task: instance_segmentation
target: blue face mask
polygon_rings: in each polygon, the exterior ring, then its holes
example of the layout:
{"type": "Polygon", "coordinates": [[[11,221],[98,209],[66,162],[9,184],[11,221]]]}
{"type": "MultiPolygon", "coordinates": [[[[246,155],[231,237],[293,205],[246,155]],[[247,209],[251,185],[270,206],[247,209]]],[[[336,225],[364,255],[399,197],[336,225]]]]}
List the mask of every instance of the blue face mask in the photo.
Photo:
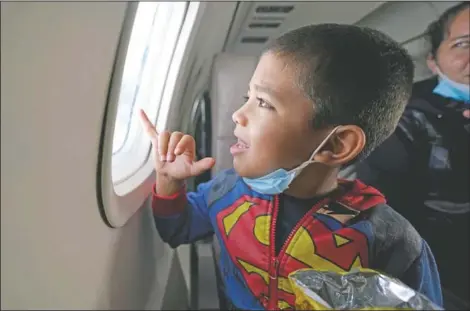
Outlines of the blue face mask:
{"type": "Polygon", "coordinates": [[[440,95],[447,98],[451,98],[458,101],[462,101],[470,105],[470,86],[452,81],[438,69],[437,72],[439,77],[439,81],[438,85],[434,88],[433,93],[440,95]]]}
{"type": "Polygon", "coordinates": [[[278,194],[283,192],[287,189],[294,179],[294,178],[300,174],[302,170],[310,164],[317,162],[312,160],[315,156],[327,142],[331,136],[335,133],[339,126],[332,130],[330,134],[325,138],[312,154],[308,160],[296,168],[289,171],[281,168],[264,176],[257,178],[252,179],[250,178],[243,178],[246,184],[255,191],[264,194],[271,195],[278,194]]]}

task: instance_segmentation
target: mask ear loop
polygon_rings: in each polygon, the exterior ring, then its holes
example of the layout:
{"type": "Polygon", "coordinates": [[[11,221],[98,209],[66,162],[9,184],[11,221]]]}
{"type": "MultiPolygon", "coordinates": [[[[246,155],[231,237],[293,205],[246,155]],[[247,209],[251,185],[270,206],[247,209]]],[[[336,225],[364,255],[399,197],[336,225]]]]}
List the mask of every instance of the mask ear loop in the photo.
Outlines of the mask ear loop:
{"type": "Polygon", "coordinates": [[[331,137],[341,126],[337,126],[330,132],[320,144],[313,152],[310,157],[307,161],[303,163],[297,168],[294,170],[301,170],[303,169],[310,164],[316,163],[317,162],[313,160],[314,156],[322,149],[329,140],[331,137]]]}
{"type": "Polygon", "coordinates": [[[438,65],[436,67],[436,72],[439,79],[439,80],[448,79],[446,75],[444,74],[443,73],[440,69],[438,65]]]}

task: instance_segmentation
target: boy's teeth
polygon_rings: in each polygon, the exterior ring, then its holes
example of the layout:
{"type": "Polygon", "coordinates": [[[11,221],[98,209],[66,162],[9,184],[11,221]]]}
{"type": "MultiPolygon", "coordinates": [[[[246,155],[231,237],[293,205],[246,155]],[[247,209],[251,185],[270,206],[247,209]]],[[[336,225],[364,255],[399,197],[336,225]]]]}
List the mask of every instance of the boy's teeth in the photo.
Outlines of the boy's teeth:
{"type": "Polygon", "coordinates": [[[237,144],[238,147],[240,148],[244,148],[245,149],[249,147],[245,144],[239,141],[237,144]]]}

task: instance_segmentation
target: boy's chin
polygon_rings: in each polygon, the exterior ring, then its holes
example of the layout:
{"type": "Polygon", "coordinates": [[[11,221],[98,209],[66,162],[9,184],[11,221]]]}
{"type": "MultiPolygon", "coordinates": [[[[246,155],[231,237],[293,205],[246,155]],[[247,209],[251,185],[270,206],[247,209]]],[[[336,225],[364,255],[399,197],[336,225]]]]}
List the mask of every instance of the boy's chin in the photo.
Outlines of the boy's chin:
{"type": "Polygon", "coordinates": [[[249,176],[247,174],[246,170],[243,166],[239,164],[237,165],[236,161],[234,159],[233,163],[233,167],[235,171],[240,177],[249,178],[249,176]]]}
{"type": "Polygon", "coordinates": [[[242,161],[236,161],[234,158],[233,165],[234,169],[237,174],[241,177],[246,178],[257,178],[263,176],[263,174],[257,174],[256,170],[251,167],[250,166],[243,163],[239,163],[242,161]]]}

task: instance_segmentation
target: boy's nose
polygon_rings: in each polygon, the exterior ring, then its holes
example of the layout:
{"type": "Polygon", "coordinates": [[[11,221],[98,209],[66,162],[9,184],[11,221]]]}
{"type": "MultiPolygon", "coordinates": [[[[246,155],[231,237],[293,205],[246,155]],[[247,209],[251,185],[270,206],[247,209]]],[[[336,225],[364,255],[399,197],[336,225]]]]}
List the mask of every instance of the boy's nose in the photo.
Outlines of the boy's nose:
{"type": "Polygon", "coordinates": [[[247,120],[246,118],[241,111],[243,109],[241,108],[240,108],[232,114],[232,119],[234,123],[242,126],[246,126],[247,120]]]}

